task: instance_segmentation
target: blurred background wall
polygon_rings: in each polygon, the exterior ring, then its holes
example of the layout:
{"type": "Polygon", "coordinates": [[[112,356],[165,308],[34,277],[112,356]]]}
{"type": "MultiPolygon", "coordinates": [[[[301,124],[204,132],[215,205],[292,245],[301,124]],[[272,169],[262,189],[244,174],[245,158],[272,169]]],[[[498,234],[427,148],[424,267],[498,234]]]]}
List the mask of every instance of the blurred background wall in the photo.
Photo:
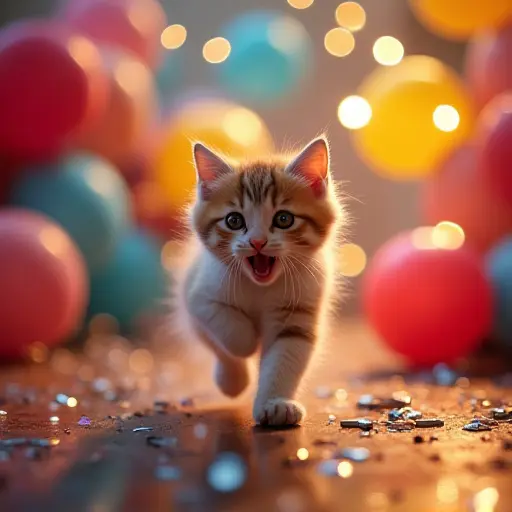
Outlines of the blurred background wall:
{"type": "MultiPolygon", "coordinates": [[[[336,176],[345,182],[345,193],[354,198],[349,206],[354,220],[351,237],[370,257],[379,245],[400,230],[417,226],[420,221],[417,202],[417,185],[410,182],[403,183],[384,179],[367,169],[355,153],[350,143],[350,132],[341,126],[336,115],[338,105],[343,98],[354,93],[363,79],[376,65],[372,55],[372,46],[377,38],[384,35],[396,36],[404,45],[406,54],[425,54],[437,57],[460,71],[465,45],[442,39],[428,32],[415,20],[405,0],[364,0],[360,2],[368,14],[364,29],[357,33],[355,50],[345,58],[337,58],[327,53],[324,47],[324,33],[336,26],[334,15],[339,0],[317,0],[309,9],[295,10],[284,0],[161,0],[171,23],[180,23],[188,29],[187,43],[179,50],[183,53],[183,62],[175,89],[176,95],[193,87],[214,86],[213,66],[202,59],[202,47],[207,40],[218,35],[222,25],[239,13],[255,7],[278,9],[295,17],[304,24],[313,41],[314,48],[313,71],[301,89],[271,108],[254,107],[268,125],[278,145],[304,142],[326,128],[331,139],[333,163],[336,176]]],[[[45,16],[58,6],[57,0],[2,0],[0,7],[0,25],[21,17],[45,16]]],[[[357,277],[352,284],[354,292],[345,312],[354,313],[358,311],[357,293],[359,281],[357,277]]]]}

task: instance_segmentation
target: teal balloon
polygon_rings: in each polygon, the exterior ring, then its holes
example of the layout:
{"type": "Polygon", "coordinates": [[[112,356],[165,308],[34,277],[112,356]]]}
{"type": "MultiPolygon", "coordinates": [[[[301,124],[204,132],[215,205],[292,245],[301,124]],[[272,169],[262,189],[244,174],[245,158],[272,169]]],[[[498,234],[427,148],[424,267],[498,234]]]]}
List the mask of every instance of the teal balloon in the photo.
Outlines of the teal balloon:
{"type": "Polygon", "coordinates": [[[278,12],[265,10],[256,10],[244,13],[225,26],[221,33],[231,44],[231,53],[225,61],[216,66],[220,83],[229,93],[241,100],[259,104],[275,102],[288,96],[294,89],[298,88],[309,71],[312,55],[310,38],[304,26],[297,20],[289,15],[278,12]]]}
{"type": "Polygon", "coordinates": [[[100,268],[108,262],[112,255],[118,242],[131,224],[131,197],[125,181],[114,167],[106,161],[88,154],[75,154],[56,163],[37,166],[24,170],[13,185],[10,195],[10,204],[34,210],[45,214],[60,224],[75,242],[82,253],[89,269],[94,270],[100,268]]]}
{"type": "Polygon", "coordinates": [[[505,239],[489,252],[486,263],[487,274],[491,282],[494,295],[495,308],[494,327],[494,337],[503,344],[512,350],[512,236],[505,239]]]}
{"type": "Polygon", "coordinates": [[[162,305],[162,301],[168,293],[168,279],[161,262],[161,240],[143,231],[133,230],[123,237],[108,265],[91,276],[91,296],[88,314],[89,318],[97,314],[105,313],[115,317],[124,331],[130,331],[138,319],[145,314],[158,311],[162,305]]]}

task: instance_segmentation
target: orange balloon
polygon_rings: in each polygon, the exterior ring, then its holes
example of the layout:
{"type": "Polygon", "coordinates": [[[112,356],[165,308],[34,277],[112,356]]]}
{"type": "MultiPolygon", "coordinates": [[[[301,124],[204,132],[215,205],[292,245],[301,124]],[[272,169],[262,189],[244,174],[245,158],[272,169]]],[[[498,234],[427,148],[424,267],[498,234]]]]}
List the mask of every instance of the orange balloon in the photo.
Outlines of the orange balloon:
{"type": "Polygon", "coordinates": [[[213,149],[236,159],[265,155],[273,149],[272,139],[268,130],[260,117],[254,112],[238,104],[216,99],[201,99],[189,102],[173,114],[162,131],[162,135],[155,148],[153,177],[162,189],[171,209],[178,210],[189,201],[195,187],[196,179],[192,153],[192,141],[200,141],[213,149]]]}
{"type": "Polygon", "coordinates": [[[495,96],[508,90],[512,90],[512,17],[510,23],[500,31],[495,32],[488,31],[476,35],[469,44],[466,59],[466,75],[477,104],[481,108],[495,96]]]}
{"type": "Polygon", "coordinates": [[[104,49],[105,66],[110,86],[110,95],[106,110],[101,117],[76,138],[75,145],[82,149],[89,150],[98,154],[121,166],[137,149],[139,144],[154,118],[157,108],[157,102],[154,82],[151,73],[144,63],[132,56],[104,49]]]}

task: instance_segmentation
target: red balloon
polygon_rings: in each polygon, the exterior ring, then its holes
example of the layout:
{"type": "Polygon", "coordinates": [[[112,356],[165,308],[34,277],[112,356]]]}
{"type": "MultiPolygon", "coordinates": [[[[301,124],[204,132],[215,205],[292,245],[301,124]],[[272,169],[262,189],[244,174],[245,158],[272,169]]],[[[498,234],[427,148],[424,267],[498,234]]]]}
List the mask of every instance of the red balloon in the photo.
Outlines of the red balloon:
{"type": "Polygon", "coordinates": [[[162,49],[161,40],[161,35],[166,26],[166,15],[160,4],[154,0],[71,0],[62,14],[68,22],[73,26],[99,42],[111,45],[120,49],[130,51],[152,68],[158,64],[162,49]]]}
{"type": "Polygon", "coordinates": [[[0,211],[0,326],[0,359],[9,359],[26,355],[27,350],[32,343],[37,342],[51,346],[63,341],[79,327],[86,309],[88,280],[83,258],[70,238],[60,227],[45,216],[23,209],[10,208],[0,211]]]}
{"type": "MultiPolygon", "coordinates": [[[[480,116],[479,125],[479,131],[482,155],[480,170],[491,183],[497,194],[505,198],[509,203],[512,210],[512,89],[511,92],[497,97],[488,104],[480,116]]],[[[511,55],[510,67],[512,67],[512,53],[511,55]]]]}
{"type": "Polygon", "coordinates": [[[486,279],[480,258],[470,250],[464,248],[449,250],[434,248],[418,248],[413,245],[412,233],[403,233],[388,241],[375,255],[364,277],[363,288],[364,309],[369,322],[389,347],[405,357],[414,366],[428,366],[443,362],[449,363],[467,355],[476,348],[492,327],[492,296],[490,286],[486,279]]]}
{"type": "Polygon", "coordinates": [[[0,151],[29,159],[53,157],[66,142],[70,135],[99,114],[106,102],[106,83],[103,77],[100,53],[89,40],[72,32],[58,24],[38,21],[16,23],[0,33],[0,116],[0,151]]]}
{"type": "Polygon", "coordinates": [[[495,96],[512,88],[512,18],[511,23],[498,32],[485,32],[477,35],[469,44],[466,60],[466,75],[478,105],[482,107],[495,96]]]}
{"type": "Polygon", "coordinates": [[[438,172],[424,182],[422,190],[421,205],[424,221],[431,226],[443,221],[450,221],[459,225],[463,228],[467,245],[479,252],[484,253],[505,235],[512,232],[512,208],[495,190],[480,170],[479,164],[481,157],[480,151],[476,145],[472,144],[457,149],[441,166],[438,172]]]}

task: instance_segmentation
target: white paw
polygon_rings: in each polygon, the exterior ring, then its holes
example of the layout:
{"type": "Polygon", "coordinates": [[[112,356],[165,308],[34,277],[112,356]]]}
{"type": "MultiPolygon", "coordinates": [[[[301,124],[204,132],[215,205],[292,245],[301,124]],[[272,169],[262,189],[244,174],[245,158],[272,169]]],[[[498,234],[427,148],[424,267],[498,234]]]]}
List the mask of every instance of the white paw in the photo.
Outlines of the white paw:
{"type": "Polygon", "coordinates": [[[266,401],[260,406],[255,406],[254,411],[254,418],[257,423],[262,426],[291,426],[299,424],[305,416],[305,408],[298,402],[293,400],[282,398],[274,398],[266,401]]]}

